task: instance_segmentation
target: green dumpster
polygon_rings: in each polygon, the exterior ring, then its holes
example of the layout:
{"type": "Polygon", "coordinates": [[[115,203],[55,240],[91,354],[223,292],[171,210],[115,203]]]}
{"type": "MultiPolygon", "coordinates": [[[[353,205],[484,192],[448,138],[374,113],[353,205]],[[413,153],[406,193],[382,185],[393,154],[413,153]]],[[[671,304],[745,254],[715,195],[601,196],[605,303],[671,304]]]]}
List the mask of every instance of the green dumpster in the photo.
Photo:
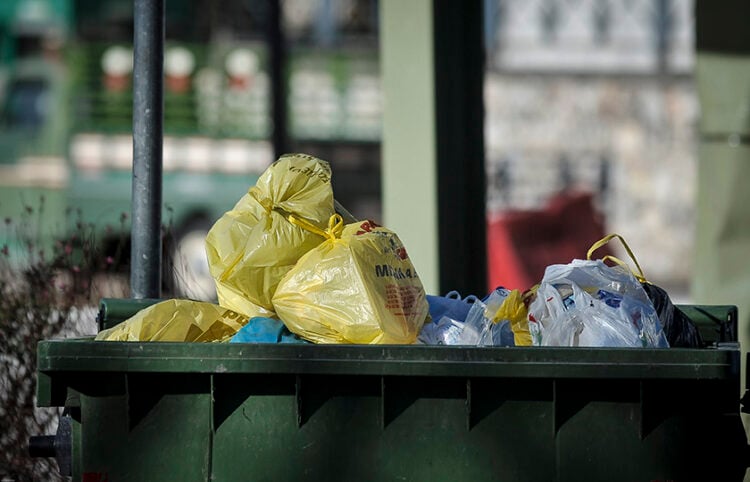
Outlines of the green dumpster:
{"type": "Polygon", "coordinates": [[[94,342],[90,339],[43,341],[38,346],[38,405],[65,407],[72,425],[72,479],[94,481],[382,480],[431,481],[625,481],[742,480],[747,463],[747,443],[739,414],[740,350],[729,338],[736,337],[736,328],[724,322],[737,312],[731,307],[683,307],[714,341],[705,349],[587,349],[520,347],[515,348],[94,342]]]}

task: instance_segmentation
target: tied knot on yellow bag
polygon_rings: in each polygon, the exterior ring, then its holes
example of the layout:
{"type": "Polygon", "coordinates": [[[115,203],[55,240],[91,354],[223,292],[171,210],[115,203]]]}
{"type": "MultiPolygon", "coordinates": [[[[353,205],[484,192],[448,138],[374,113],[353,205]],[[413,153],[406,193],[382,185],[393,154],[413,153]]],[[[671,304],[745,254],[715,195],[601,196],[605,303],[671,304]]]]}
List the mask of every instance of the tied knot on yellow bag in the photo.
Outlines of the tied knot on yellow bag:
{"type": "Polygon", "coordinates": [[[289,329],[304,339],[318,343],[397,344],[409,344],[414,342],[428,314],[428,306],[423,286],[403,245],[395,233],[372,222],[366,221],[344,225],[341,216],[330,217],[327,230],[311,227],[305,222],[289,220],[325,238],[321,244],[304,255],[280,282],[273,298],[274,310],[289,329]]]}
{"type": "MultiPolygon", "coordinates": [[[[273,202],[268,198],[259,198],[261,199],[256,199],[257,201],[266,212],[266,214],[270,214],[273,208],[273,202]]],[[[247,192],[252,193],[252,189],[247,192]]]]}
{"type": "Polygon", "coordinates": [[[297,217],[293,215],[289,215],[288,218],[289,222],[321,237],[331,240],[340,239],[344,228],[344,222],[342,216],[338,214],[334,214],[329,219],[327,230],[322,230],[313,224],[297,217]]]}
{"type": "Polygon", "coordinates": [[[206,238],[206,250],[210,272],[215,281],[219,304],[248,317],[273,315],[272,299],[279,282],[304,254],[320,244],[326,238],[289,220],[292,217],[318,230],[323,230],[331,216],[335,213],[330,168],[328,162],[303,154],[289,154],[281,157],[264,172],[253,187],[227,212],[213,225],[206,238]]]}

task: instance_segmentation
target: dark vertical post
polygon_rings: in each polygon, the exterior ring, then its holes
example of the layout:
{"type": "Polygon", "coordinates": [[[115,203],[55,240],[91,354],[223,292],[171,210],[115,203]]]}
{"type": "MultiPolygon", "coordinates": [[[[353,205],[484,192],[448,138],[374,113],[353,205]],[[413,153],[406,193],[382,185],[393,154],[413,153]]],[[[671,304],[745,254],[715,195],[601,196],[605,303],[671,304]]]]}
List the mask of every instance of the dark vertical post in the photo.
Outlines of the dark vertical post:
{"type": "Polygon", "coordinates": [[[161,224],[162,178],[163,102],[163,60],[165,31],[164,0],[134,0],[133,149],[133,156],[131,256],[131,297],[136,298],[160,298],[161,278],[161,224]]]}
{"type": "Polygon", "coordinates": [[[280,0],[268,0],[269,4],[268,32],[267,39],[269,50],[271,93],[272,100],[271,111],[273,129],[272,136],[274,155],[276,159],[287,152],[287,131],[286,86],[284,71],[286,60],[286,52],[282,24],[282,8],[280,0]]]}
{"type": "Polygon", "coordinates": [[[733,56],[750,56],[750,29],[746,28],[747,20],[750,16],[750,3],[744,0],[727,0],[720,2],[715,2],[707,0],[695,0],[696,54],[704,52],[721,53],[733,56]]]}
{"type": "Polygon", "coordinates": [[[484,57],[483,47],[482,16],[483,0],[433,0],[434,28],[436,144],[438,197],[438,221],[440,273],[440,293],[456,290],[462,293],[482,294],[487,292],[486,216],[483,120],[484,113],[483,104],[484,57]]]}

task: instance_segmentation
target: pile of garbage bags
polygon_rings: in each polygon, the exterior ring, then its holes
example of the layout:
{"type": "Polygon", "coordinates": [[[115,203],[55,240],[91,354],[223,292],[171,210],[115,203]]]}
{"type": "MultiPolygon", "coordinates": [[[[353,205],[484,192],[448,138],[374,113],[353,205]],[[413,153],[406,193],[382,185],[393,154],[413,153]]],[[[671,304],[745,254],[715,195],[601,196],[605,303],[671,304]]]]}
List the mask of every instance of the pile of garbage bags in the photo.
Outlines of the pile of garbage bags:
{"type": "Polygon", "coordinates": [[[371,221],[344,223],[343,217],[335,211],[329,163],[304,154],[284,155],[269,167],[243,197],[213,225],[205,240],[210,272],[216,283],[218,305],[187,300],[168,300],[149,307],[117,326],[99,333],[95,339],[115,341],[230,341],[234,337],[247,341],[279,342],[304,340],[317,343],[414,344],[428,314],[429,309],[424,288],[403,244],[394,232],[371,221]]]}
{"type": "Polygon", "coordinates": [[[498,288],[481,300],[471,295],[463,299],[455,291],[443,297],[429,297],[433,322],[426,323],[418,339],[420,343],[432,345],[531,346],[664,348],[669,347],[702,347],[703,343],[699,332],[690,319],[674,307],[666,291],[646,280],[634,256],[625,242],[619,235],[613,234],[596,243],[589,252],[586,260],[576,259],[567,264],[557,264],[548,266],[540,283],[523,292],[498,288]],[[619,239],[637,268],[635,272],[624,262],[612,256],[591,260],[594,251],[613,239],[619,239]]]}
{"type": "Polygon", "coordinates": [[[591,247],[585,259],[574,259],[571,263],[548,266],[540,283],[525,291],[497,288],[482,298],[472,295],[462,298],[456,291],[443,296],[427,295],[403,243],[394,232],[371,221],[345,222],[341,214],[336,212],[329,163],[311,156],[291,153],[274,162],[240,200],[213,225],[205,240],[210,272],[215,281],[218,304],[184,300],[167,300],[146,308],[128,320],[97,335],[96,340],[133,341],[389,344],[496,346],[641,347],[702,347],[699,332],[688,318],[675,308],[665,291],[647,281],[623,238],[612,234],[591,247]],[[592,259],[593,252],[613,239],[619,238],[637,269],[616,258],[592,259]]]}

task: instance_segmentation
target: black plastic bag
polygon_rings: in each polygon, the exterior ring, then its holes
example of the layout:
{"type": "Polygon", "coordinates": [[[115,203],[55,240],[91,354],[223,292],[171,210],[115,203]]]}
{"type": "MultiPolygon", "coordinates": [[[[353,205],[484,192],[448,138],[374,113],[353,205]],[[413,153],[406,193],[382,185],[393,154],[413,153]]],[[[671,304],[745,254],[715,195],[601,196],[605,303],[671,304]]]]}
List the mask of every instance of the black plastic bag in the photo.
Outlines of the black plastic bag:
{"type": "Polygon", "coordinates": [[[655,285],[648,283],[641,283],[644,289],[654,305],[663,329],[669,343],[670,347],[695,348],[703,348],[703,340],[697,328],[691,320],[683,313],[678,309],[675,308],[669,296],[665,290],[655,285]]]}

